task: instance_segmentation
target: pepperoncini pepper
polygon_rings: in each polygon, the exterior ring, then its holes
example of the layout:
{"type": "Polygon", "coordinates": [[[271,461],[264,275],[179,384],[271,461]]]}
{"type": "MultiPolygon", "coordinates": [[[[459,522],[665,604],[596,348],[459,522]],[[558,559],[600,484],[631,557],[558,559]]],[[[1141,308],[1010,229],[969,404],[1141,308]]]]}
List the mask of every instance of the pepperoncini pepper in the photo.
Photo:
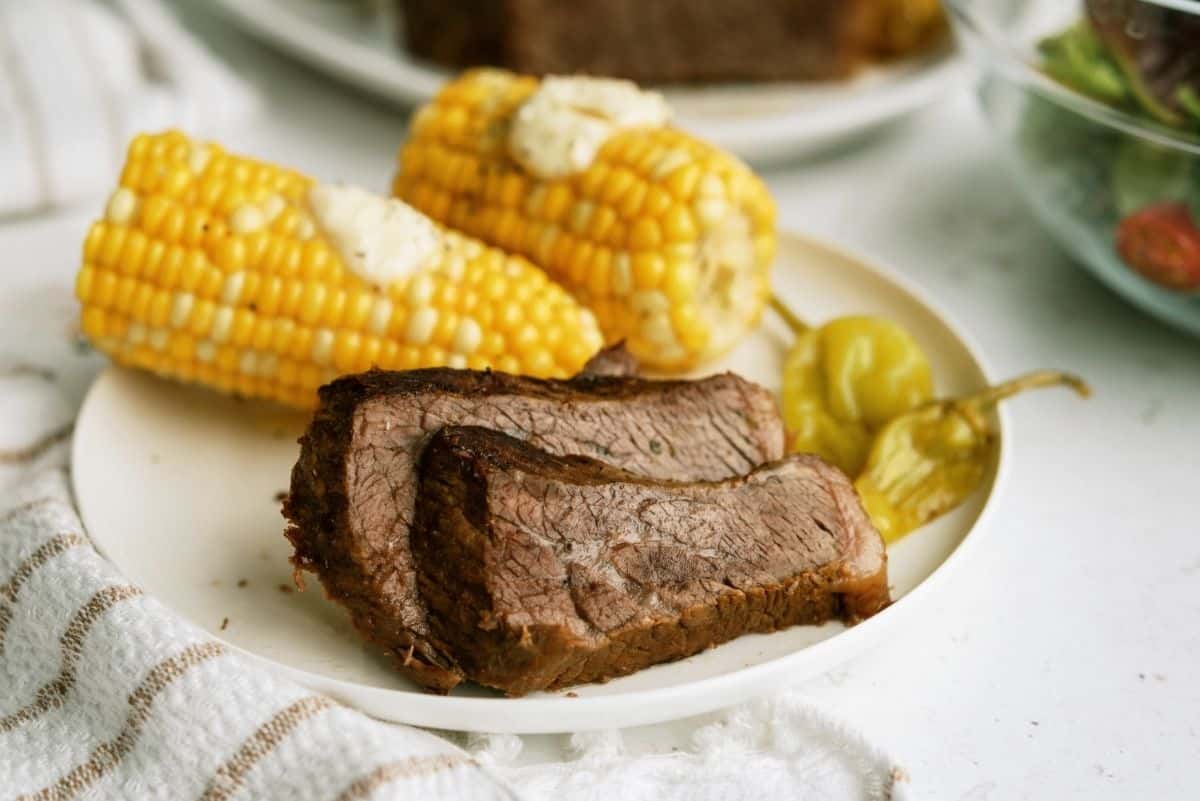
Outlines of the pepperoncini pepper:
{"type": "Polygon", "coordinates": [[[909,332],[882,318],[862,316],[842,317],[815,328],[809,328],[774,297],[771,303],[797,336],[784,364],[781,399],[784,421],[790,435],[789,451],[815,453],[853,477],[858,474],[867,458],[875,432],[887,422],[933,398],[932,370],[926,356],[909,332]]]}
{"type": "Polygon", "coordinates": [[[1066,385],[1086,397],[1091,391],[1079,377],[1054,371],[1036,371],[963,398],[934,401],[894,418],[880,429],[871,446],[864,467],[854,484],[872,521],[888,543],[959,505],[980,484],[994,457],[995,437],[986,413],[1001,400],[1031,388],[1066,385]]]}

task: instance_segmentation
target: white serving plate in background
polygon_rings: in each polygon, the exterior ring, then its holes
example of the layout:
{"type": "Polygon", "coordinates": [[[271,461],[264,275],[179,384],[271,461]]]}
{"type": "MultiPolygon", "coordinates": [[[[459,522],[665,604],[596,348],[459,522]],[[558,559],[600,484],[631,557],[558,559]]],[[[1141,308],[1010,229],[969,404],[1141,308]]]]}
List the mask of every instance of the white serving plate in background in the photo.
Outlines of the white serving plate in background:
{"type": "MultiPolygon", "coordinates": [[[[443,729],[530,733],[632,726],[676,719],[721,707],[825,671],[885,637],[900,636],[909,625],[938,626],[930,599],[937,597],[942,578],[961,561],[1000,482],[1008,435],[1002,414],[998,422],[1001,458],[980,489],[960,508],[888,548],[890,580],[896,604],[850,630],[838,623],[797,627],[767,635],[749,635],[690,658],[611,681],[512,699],[473,686],[443,696],[426,693],[393,671],[386,660],[357,638],[343,609],[325,600],[315,577],[307,576],[308,592],[289,591],[293,577],[276,494],[287,489],[305,416],[273,406],[235,400],[112,366],[95,381],[80,412],[73,447],[73,481],[82,517],[95,545],[131,579],[176,612],[275,671],[380,718],[443,729]]],[[[966,336],[915,291],[893,276],[824,244],[783,234],[773,282],[780,297],[813,322],[848,313],[883,314],[907,328],[925,348],[934,366],[939,394],[961,394],[986,384],[985,370],[966,336]]],[[[776,389],[789,336],[769,312],[762,326],[711,371],[729,369],[776,389]]]]}
{"type": "MultiPolygon", "coordinates": [[[[964,72],[962,58],[951,45],[933,53],[867,69],[848,80],[783,83],[733,84],[669,89],[666,93],[676,113],[676,123],[691,132],[750,161],[761,164],[811,152],[913,112],[942,96],[964,72]]],[[[216,0],[215,5],[238,27],[301,60],[355,86],[405,106],[427,101],[452,73],[409,56],[400,45],[396,36],[397,22],[391,3],[376,3],[376,11],[364,11],[370,4],[324,0],[216,0]]]]}

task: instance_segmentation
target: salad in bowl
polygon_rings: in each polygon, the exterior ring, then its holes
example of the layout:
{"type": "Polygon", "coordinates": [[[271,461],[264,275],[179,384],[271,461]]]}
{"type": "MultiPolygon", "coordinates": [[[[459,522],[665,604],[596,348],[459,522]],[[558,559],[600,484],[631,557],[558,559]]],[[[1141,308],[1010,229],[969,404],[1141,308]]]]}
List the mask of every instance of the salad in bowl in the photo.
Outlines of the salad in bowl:
{"type": "Polygon", "coordinates": [[[981,64],[979,91],[984,111],[998,134],[1019,186],[1042,222],[1061,244],[1102,280],[1140,306],[1171,323],[1200,335],[1200,3],[1189,0],[1087,0],[1067,10],[1068,20],[1056,17],[1033,28],[1009,25],[1016,4],[994,0],[954,0],[949,5],[958,35],[981,64]]]}

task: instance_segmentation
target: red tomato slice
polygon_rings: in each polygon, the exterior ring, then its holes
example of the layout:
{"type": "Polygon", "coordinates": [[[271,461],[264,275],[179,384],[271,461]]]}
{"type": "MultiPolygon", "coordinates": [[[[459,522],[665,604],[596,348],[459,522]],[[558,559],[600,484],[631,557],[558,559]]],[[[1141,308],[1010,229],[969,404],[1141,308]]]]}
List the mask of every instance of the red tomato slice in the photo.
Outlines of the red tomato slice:
{"type": "Polygon", "coordinates": [[[1166,203],[1147,207],[1127,217],[1119,224],[1116,234],[1116,249],[1123,260],[1140,274],[1157,284],[1173,290],[1190,290],[1200,287],[1200,231],[1193,223],[1187,205],[1182,203],[1166,203]]]}

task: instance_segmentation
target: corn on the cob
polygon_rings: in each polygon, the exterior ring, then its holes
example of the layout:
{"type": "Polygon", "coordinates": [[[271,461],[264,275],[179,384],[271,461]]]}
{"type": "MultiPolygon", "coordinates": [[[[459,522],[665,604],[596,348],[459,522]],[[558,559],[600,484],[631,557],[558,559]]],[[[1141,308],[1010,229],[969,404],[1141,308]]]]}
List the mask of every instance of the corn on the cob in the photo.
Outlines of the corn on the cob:
{"type": "Polygon", "coordinates": [[[434,100],[415,115],[410,138],[400,149],[393,193],[443,224],[535,261],[594,311],[609,342],[624,338],[641,361],[662,370],[684,370],[728,350],[759,318],[769,292],[769,269],[775,250],[774,205],[764,184],[739,160],[670,126],[635,128],[617,132],[605,141],[588,167],[572,175],[554,179],[537,178],[512,158],[508,140],[514,117],[539,86],[538,80],[494,69],[472,70],[445,86],[434,100]]]}
{"type": "MultiPolygon", "coordinates": [[[[358,277],[313,212],[315,182],[300,173],[225,153],[220,147],[170,132],[133,140],[119,186],[87,236],[75,291],[82,304],[82,329],[95,345],[118,362],[245,396],[263,397],[306,408],[315,404],[315,388],[337,375],[376,366],[393,369],[439,366],[489,368],[549,377],[573,375],[603,342],[593,315],[531,263],[452,232],[442,230],[428,263],[406,277],[378,286],[358,277]]],[[[407,211],[394,201],[379,200],[407,211]]]]}

